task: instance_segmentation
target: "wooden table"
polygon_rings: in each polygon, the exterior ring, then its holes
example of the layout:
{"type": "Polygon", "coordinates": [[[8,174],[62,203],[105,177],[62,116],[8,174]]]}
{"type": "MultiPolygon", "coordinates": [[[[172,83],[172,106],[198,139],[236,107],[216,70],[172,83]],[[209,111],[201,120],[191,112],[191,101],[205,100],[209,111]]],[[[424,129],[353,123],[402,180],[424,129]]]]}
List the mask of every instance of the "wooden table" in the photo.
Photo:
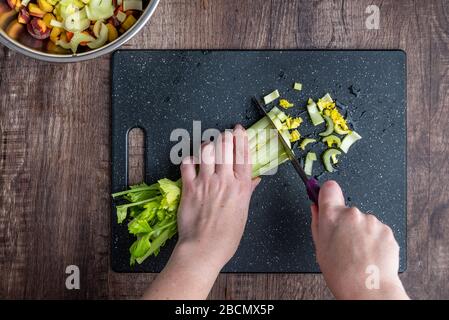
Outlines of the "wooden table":
{"type": "MultiPolygon", "coordinates": [[[[110,270],[109,256],[110,236],[110,56],[83,63],[62,65],[39,62],[0,47],[0,130],[1,134],[0,167],[0,298],[134,298],[139,296],[154,277],[150,274],[116,274],[110,270]],[[65,267],[72,264],[79,266],[81,274],[81,290],[65,289],[65,267]]],[[[449,2],[444,0],[351,0],[320,1],[266,0],[162,0],[151,22],[124,48],[323,48],[402,49],[407,52],[408,72],[408,270],[401,276],[412,298],[449,298],[449,160],[449,77],[449,2]],[[369,30],[365,27],[366,7],[374,3],[380,7],[380,30],[369,30]]],[[[245,299],[318,299],[331,297],[321,275],[243,274],[219,276],[210,298],[245,299]]]]}

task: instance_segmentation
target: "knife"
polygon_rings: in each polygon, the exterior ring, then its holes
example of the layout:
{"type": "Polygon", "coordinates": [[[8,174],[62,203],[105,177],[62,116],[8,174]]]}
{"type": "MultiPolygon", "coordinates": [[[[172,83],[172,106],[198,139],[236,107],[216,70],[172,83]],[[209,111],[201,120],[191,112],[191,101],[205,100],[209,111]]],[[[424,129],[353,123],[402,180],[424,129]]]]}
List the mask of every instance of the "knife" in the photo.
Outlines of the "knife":
{"type": "Polygon", "coordinates": [[[305,185],[308,196],[311,201],[318,205],[318,198],[320,187],[317,179],[313,178],[308,178],[299,162],[291,149],[283,137],[280,133],[278,129],[260,102],[256,97],[253,97],[252,100],[255,106],[257,107],[261,114],[265,116],[277,132],[280,141],[295,170],[298,174],[305,185]]]}

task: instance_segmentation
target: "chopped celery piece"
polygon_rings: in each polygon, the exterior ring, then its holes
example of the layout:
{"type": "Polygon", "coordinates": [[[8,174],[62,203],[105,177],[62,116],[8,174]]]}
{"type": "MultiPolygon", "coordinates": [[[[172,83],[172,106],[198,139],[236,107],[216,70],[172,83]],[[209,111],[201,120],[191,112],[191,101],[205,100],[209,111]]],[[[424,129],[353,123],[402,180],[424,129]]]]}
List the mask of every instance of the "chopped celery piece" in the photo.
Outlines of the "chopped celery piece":
{"type": "Polygon", "coordinates": [[[299,91],[303,90],[302,89],[302,84],[300,83],[295,82],[293,86],[293,89],[299,91]]]}
{"type": "Polygon", "coordinates": [[[276,114],[276,116],[279,120],[283,122],[287,120],[288,118],[288,116],[286,114],[276,107],[275,108],[280,111],[276,114]]]}
{"type": "Polygon", "coordinates": [[[304,168],[304,172],[309,176],[313,175],[312,174],[313,162],[317,160],[317,157],[315,153],[313,152],[309,152],[306,157],[304,168]]]}
{"type": "Polygon", "coordinates": [[[50,22],[50,24],[52,27],[63,28],[64,28],[64,24],[61,22],[54,19],[53,18],[50,22]]]}
{"type": "Polygon", "coordinates": [[[265,105],[267,105],[272,102],[279,98],[280,96],[279,92],[280,91],[276,90],[272,92],[271,93],[264,97],[264,101],[265,105]]]}
{"type": "Polygon", "coordinates": [[[305,150],[305,149],[308,144],[316,142],[316,139],[308,138],[304,138],[301,143],[299,147],[303,150],[305,150]]]}
{"type": "Polygon", "coordinates": [[[287,119],[285,120],[285,124],[288,130],[289,129],[295,129],[299,127],[303,121],[301,117],[294,118],[287,116],[287,119]]]}
{"type": "Polygon", "coordinates": [[[301,136],[298,130],[294,129],[291,133],[290,141],[293,142],[294,142],[298,141],[301,137],[301,136]]]}
{"type": "Polygon", "coordinates": [[[289,146],[290,148],[291,146],[290,141],[292,137],[288,130],[283,129],[283,125],[282,121],[278,118],[277,118],[272,119],[272,120],[276,128],[279,132],[282,137],[287,143],[289,146]]]}
{"type": "Polygon", "coordinates": [[[337,123],[336,123],[334,127],[334,131],[338,134],[343,135],[345,135],[351,132],[350,131],[349,129],[344,129],[341,124],[337,123]]]}
{"type": "MultiPolygon", "coordinates": [[[[257,135],[258,131],[259,130],[264,129],[268,127],[271,128],[271,126],[269,120],[265,117],[264,117],[258,121],[250,127],[247,131],[248,136],[248,140],[252,139],[257,135]]],[[[268,114],[272,119],[279,118],[283,122],[286,117],[285,113],[278,109],[280,108],[274,107],[268,112],[268,114]]]]}
{"type": "Polygon", "coordinates": [[[78,47],[81,42],[85,42],[88,43],[95,40],[96,39],[86,33],[76,32],[73,36],[70,42],[70,47],[73,53],[76,53],[78,47]]]}
{"type": "Polygon", "coordinates": [[[309,99],[309,103],[307,106],[307,110],[314,126],[316,126],[324,122],[324,120],[317,108],[317,106],[315,102],[313,100],[309,99]]]}
{"type": "Polygon", "coordinates": [[[279,104],[282,108],[287,109],[294,107],[294,104],[289,102],[288,100],[284,99],[280,99],[279,104]]]}
{"type": "Polygon", "coordinates": [[[334,146],[335,145],[336,147],[340,147],[342,142],[341,143],[341,139],[337,136],[333,135],[330,135],[325,137],[321,140],[325,143],[327,143],[327,146],[330,148],[334,146]]]}
{"type": "Polygon", "coordinates": [[[86,11],[88,18],[92,21],[105,20],[113,16],[115,8],[113,4],[112,0],[91,0],[87,6],[86,4],[86,11]]]}
{"type": "Polygon", "coordinates": [[[322,98],[318,100],[317,104],[320,111],[321,112],[325,109],[333,106],[334,104],[333,100],[329,93],[326,93],[326,95],[322,97],[322,98]]]}
{"type": "Polygon", "coordinates": [[[331,173],[334,172],[334,169],[332,165],[331,160],[336,160],[336,156],[341,155],[341,151],[340,151],[336,149],[327,149],[323,154],[323,163],[326,170],[331,173]]]}
{"type": "Polygon", "coordinates": [[[254,139],[249,140],[249,148],[251,151],[255,151],[260,149],[263,146],[270,140],[277,135],[277,131],[270,128],[266,128],[264,129],[260,129],[254,139]]]}
{"type": "Polygon", "coordinates": [[[320,136],[329,136],[334,130],[334,124],[332,120],[329,116],[325,115],[323,117],[326,122],[326,130],[323,132],[319,133],[320,136]]]}
{"type": "Polygon", "coordinates": [[[341,143],[340,149],[344,152],[347,153],[349,149],[354,143],[362,138],[359,134],[354,131],[351,132],[343,138],[343,140],[341,143]]]}
{"type": "Polygon", "coordinates": [[[116,15],[116,17],[120,23],[123,23],[125,21],[126,17],[127,17],[125,13],[121,11],[118,11],[116,15]]]}

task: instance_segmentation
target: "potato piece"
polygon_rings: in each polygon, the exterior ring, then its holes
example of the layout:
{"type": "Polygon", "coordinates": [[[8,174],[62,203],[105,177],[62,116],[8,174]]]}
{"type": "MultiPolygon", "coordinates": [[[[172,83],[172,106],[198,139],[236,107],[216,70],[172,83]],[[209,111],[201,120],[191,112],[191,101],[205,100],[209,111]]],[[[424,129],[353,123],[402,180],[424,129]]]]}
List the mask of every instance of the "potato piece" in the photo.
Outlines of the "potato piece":
{"type": "Polygon", "coordinates": [[[106,25],[108,29],[108,41],[111,42],[118,38],[118,32],[116,28],[110,23],[106,24],[106,25]]]}
{"type": "Polygon", "coordinates": [[[41,10],[45,12],[49,13],[53,11],[53,6],[49,4],[46,0],[37,0],[38,5],[41,10]]]}
{"type": "Polygon", "coordinates": [[[17,40],[20,36],[21,33],[24,29],[24,25],[20,23],[16,20],[13,20],[9,25],[6,30],[7,35],[13,39],[17,40]]]}
{"type": "Polygon", "coordinates": [[[50,34],[50,41],[53,41],[51,42],[56,43],[58,41],[63,30],[62,28],[53,27],[50,34]]]}
{"type": "Polygon", "coordinates": [[[137,20],[136,19],[133,15],[128,15],[124,22],[122,23],[122,27],[124,30],[128,30],[129,29],[135,24],[137,20]]]}
{"type": "Polygon", "coordinates": [[[14,20],[17,14],[18,13],[14,10],[11,10],[0,14],[0,28],[5,30],[12,20],[14,20]]]}
{"type": "Polygon", "coordinates": [[[30,15],[40,18],[42,18],[45,14],[46,12],[41,9],[40,8],[39,6],[34,3],[30,3],[28,6],[28,8],[30,15]]]}

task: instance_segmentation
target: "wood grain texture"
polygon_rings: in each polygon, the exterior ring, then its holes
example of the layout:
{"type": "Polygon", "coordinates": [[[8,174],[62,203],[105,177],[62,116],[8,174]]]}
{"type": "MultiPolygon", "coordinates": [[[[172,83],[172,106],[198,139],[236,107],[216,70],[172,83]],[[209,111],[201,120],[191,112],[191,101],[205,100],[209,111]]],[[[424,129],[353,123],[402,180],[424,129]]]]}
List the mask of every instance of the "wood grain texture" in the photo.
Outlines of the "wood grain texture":
{"type": "MultiPolygon", "coordinates": [[[[86,63],[58,65],[34,61],[0,46],[0,271],[0,298],[138,298],[153,278],[153,274],[115,274],[109,268],[110,222],[110,75],[109,56],[86,63]],[[79,265],[81,273],[81,290],[65,290],[65,267],[71,264],[79,265]]],[[[163,0],[149,23],[125,48],[243,48],[325,48],[402,49],[407,52],[408,71],[408,270],[401,276],[410,295],[414,298],[449,298],[449,168],[447,143],[449,115],[449,2],[442,0],[327,0],[163,0]],[[381,15],[380,30],[369,30],[365,28],[366,7],[372,4],[379,5],[381,15]]],[[[221,274],[210,295],[210,299],[319,299],[332,297],[320,274],[221,274]]],[[[140,156],[138,138],[133,138],[129,149],[136,158],[140,156]]],[[[140,161],[135,159],[132,179],[138,180],[140,161]]]]}

